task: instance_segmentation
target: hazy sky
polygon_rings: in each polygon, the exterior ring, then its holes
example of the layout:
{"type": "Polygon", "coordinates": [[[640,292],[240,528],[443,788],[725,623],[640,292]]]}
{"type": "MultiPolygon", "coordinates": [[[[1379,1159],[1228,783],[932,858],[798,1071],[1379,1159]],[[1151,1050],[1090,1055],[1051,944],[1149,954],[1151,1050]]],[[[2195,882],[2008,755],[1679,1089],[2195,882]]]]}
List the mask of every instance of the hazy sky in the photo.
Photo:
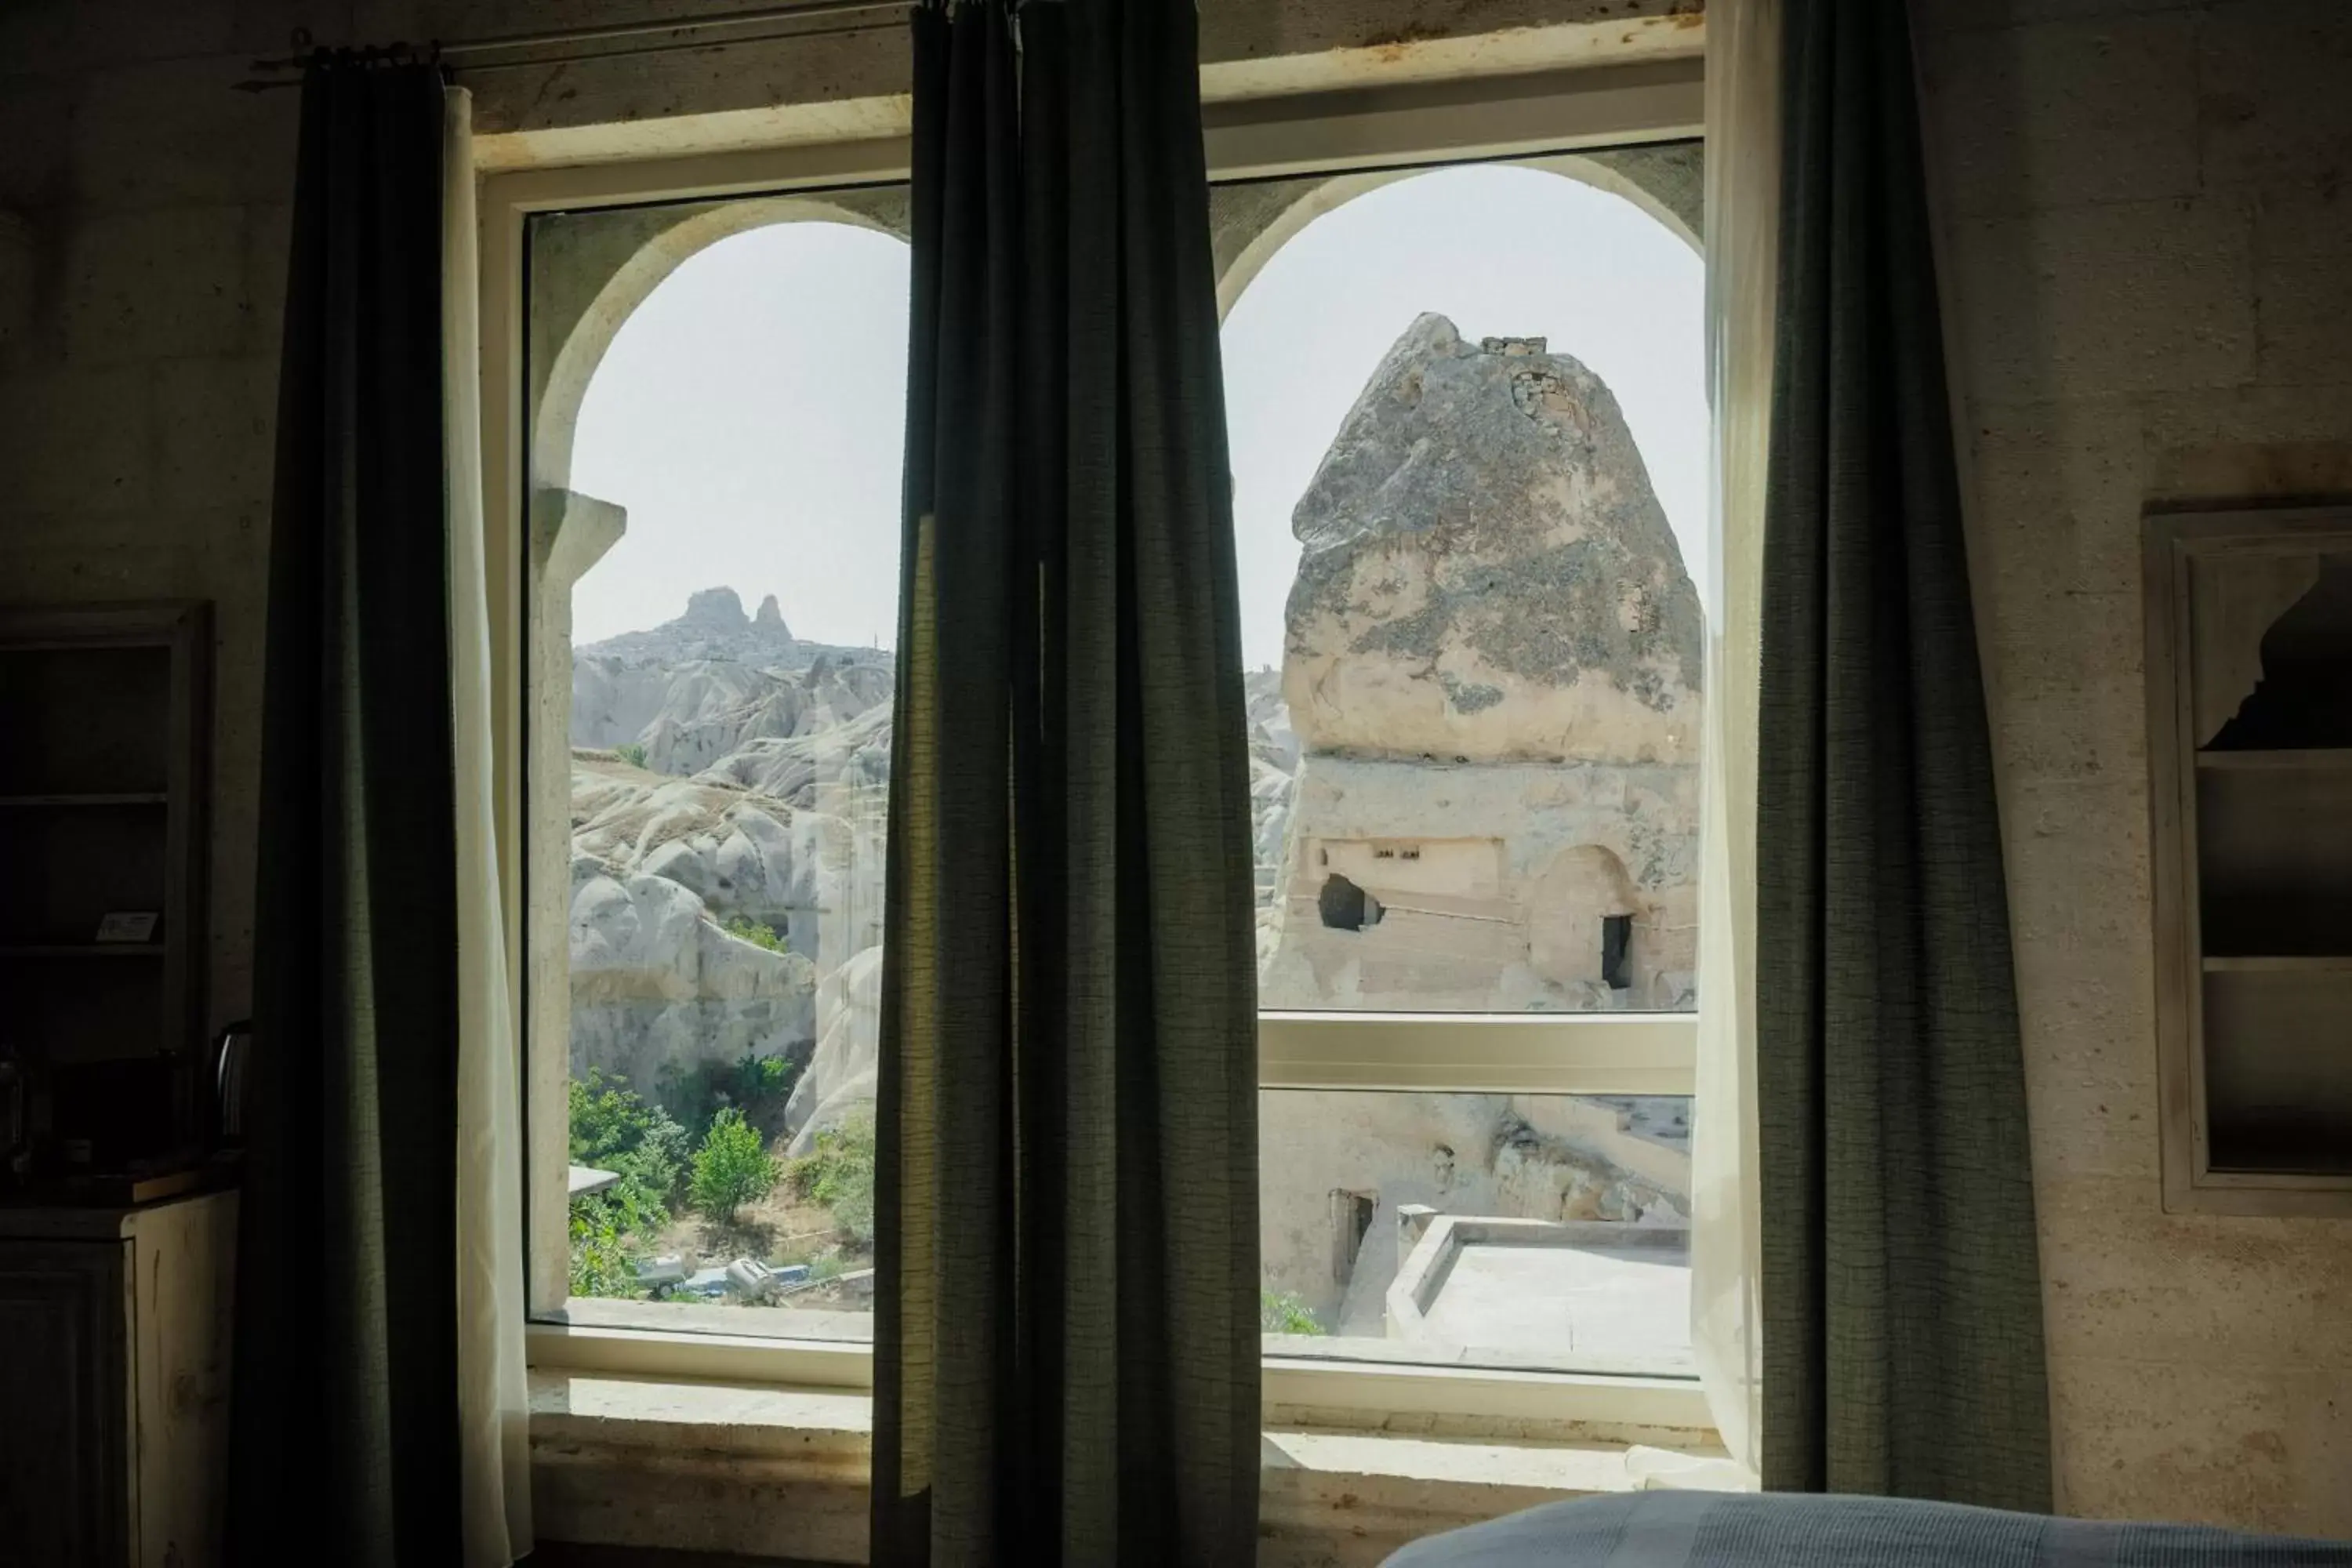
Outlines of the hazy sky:
{"type": "MultiPolygon", "coordinates": [[[[894,637],[908,279],[906,247],[890,237],[838,225],[800,223],[746,231],[691,257],[626,321],[590,385],[579,422],[572,486],[627,508],[627,534],[577,587],[574,637],[585,642],[675,617],[692,590],[728,584],[751,606],[773,592],[796,635],[834,643],[889,646],[894,637]]],[[[1399,334],[1423,310],[1448,314],[1466,338],[1542,335],[1607,381],[1624,410],[1694,580],[1705,591],[1706,415],[1703,393],[1702,264],[1691,247],[1625,201],[1551,174],[1510,167],[1463,167],[1421,174],[1378,189],[1314,220],[1273,257],[1232,310],[1223,335],[1246,661],[1279,663],[1284,603],[1297,556],[1289,514],[1364,382],[1399,334]]]]}

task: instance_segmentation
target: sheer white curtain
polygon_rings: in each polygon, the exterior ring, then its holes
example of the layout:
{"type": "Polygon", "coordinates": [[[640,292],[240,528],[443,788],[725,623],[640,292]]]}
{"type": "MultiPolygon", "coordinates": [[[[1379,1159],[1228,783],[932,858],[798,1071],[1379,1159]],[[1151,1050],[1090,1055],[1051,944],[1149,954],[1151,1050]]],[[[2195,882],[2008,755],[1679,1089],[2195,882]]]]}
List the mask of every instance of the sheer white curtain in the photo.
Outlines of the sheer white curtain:
{"type": "Polygon", "coordinates": [[[1760,1462],[1758,1184],[1755,1105],[1755,767],[1763,508],[1771,391],[1778,241],[1780,0],[1714,0],[1707,9],[1706,226],[1708,375],[1715,438],[1711,479],[1715,615],[1709,628],[1700,932],[1698,1055],[1694,1142],[1693,1335],[1696,1355],[1713,1414],[1730,1454],[1752,1474],[1760,1462]]]}
{"type": "Polygon", "coordinates": [[[482,504],[479,400],[478,277],[470,94],[446,90],[443,338],[452,684],[457,816],[460,962],[457,1209],[460,1405],[466,1568],[505,1568],[531,1548],[520,1162],[520,1081],[494,816],[489,623],[482,504]]]}

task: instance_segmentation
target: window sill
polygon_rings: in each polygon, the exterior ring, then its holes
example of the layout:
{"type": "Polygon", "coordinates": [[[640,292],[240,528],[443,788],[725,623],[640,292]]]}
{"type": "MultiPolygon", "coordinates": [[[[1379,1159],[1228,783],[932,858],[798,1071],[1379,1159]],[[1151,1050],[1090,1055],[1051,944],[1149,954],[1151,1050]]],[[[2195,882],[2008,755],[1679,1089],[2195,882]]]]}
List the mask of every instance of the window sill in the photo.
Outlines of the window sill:
{"type": "MultiPolygon", "coordinates": [[[[864,1392],[541,1368],[531,1374],[533,1494],[540,1534],[552,1541],[864,1563],[872,1410],[864,1392]]],[[[1407,1419],[1417,1432],[1336,1430],[1320,1425],[1276,1425],[1264,1434],[1260,1564],[1374,1564],[1400,1545],[1430,1533],[1559,1499],[1634,1489],[1660,1467],[1725,1461],[1711,1432],[1643,1434],[1681,1439],[1671,1456],[1624,1440],[1507,1440],[1442,1435],[1430,1421],[1407,1419]]]]}
{"type": "Polygon", "coordinates": [[[550,1541],[850,1563],[866,1561],[871,1399],[856,1389],[796,1390],[769,1385],[536,1369],[530,1374],[532,1496],[537,1533],[550,1541]]]}

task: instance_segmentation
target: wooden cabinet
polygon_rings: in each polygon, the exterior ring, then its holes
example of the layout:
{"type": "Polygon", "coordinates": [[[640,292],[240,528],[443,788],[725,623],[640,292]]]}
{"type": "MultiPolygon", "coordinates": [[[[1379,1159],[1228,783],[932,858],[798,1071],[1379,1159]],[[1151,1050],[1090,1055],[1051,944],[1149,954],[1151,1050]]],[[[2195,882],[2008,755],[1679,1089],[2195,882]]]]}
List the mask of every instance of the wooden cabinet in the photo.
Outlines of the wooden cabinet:
{"type": "Polygon", "coordinates": [[[2165,1201],[2172,1211],[2352,1215],[2352,508],[2154,516],[2147,536],[2147,622],[2165,1201]]]}
{"type": "Polygon", "coordinates": [[[229,1310],[235,1251],[236,1194],[218,1192],[133,1209],[0,1208],[0,1521],[5,1521],[0,1557],[29,1564],[127,1564],[145,1568],[194,1568],[220,1563],[230,1373],[229,1310]]]}

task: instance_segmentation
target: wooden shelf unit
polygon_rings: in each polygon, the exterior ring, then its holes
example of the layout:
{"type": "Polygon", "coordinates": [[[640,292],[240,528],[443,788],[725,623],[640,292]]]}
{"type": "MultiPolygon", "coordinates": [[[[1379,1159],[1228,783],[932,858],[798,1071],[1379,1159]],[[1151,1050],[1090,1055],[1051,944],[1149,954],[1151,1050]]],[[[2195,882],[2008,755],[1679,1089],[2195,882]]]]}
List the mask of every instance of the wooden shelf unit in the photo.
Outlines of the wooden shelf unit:
{"type": "Polygon", "coordinates": [[[164,1058],[174,1126],[196,1133],[196,1081],[204,1029],[212,624],[206,604],[173,603],[0,608],[0,848],[16,877],[16,892],[0,911],[0,1045],[54,1071],[164,1058]],[[101,915],[121,910],[157,915],[152,940],[116,943],[95,941],[101,915]]]}
{"type": "Polygon", "coordinates": [[[2164,1203],[2171,1212],[2352,1215],[2352,507],[2151,516],[2145,541],[2147,668],[2164,1203]]]}

